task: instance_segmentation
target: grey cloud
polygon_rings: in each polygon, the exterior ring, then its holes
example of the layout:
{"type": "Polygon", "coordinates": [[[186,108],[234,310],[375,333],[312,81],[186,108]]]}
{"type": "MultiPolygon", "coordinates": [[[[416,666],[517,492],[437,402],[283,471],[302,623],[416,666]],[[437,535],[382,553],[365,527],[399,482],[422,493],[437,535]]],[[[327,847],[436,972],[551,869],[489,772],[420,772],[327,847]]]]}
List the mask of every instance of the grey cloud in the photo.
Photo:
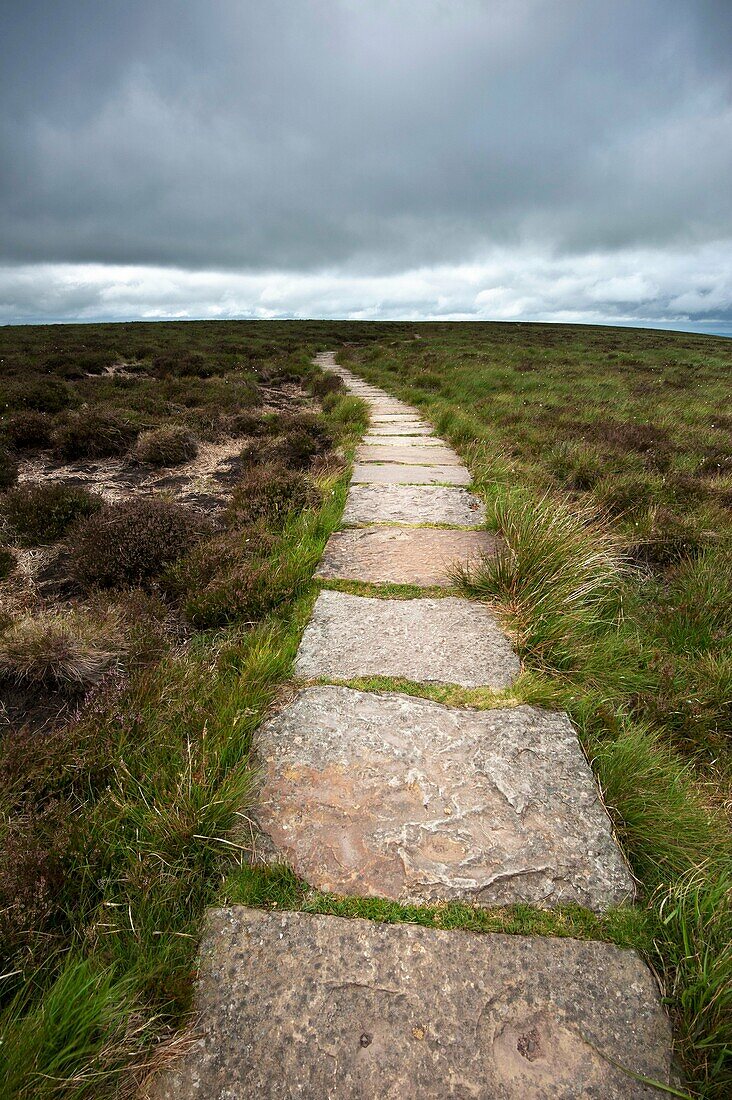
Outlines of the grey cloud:
{"type": "Polygon", "coordinates": [[[383,275],[337,273],[233,272],[99,265],[35,265],[0,267],[0,319],[32,322],[42,320],[120,320],[133,318],[210,317],[296,318],[301,317],[540,320],[651,325],[695,329],[732,335],[732,249],[717,243],[692,249],[639,249],[562,257],[527,249],[494,249],[476,263],[421,268],[383,275]]]}
{"type": "Polygon", "coordinates": [[[548,3],[537,0],[359,0],[219,0],[181,4],[175,0],[44,3],[17,4],[3,40],[0,193],[0,236],[8,263],[122,263],[202,269],[320,271],[330,268],[362,276],[470,261],[496,246],[552,248],[556,255],[646,247],[694,249],[732,236],[732,85],[724,35],[732,35],[731,5],[679,0],[582,0],[548,3]]]}

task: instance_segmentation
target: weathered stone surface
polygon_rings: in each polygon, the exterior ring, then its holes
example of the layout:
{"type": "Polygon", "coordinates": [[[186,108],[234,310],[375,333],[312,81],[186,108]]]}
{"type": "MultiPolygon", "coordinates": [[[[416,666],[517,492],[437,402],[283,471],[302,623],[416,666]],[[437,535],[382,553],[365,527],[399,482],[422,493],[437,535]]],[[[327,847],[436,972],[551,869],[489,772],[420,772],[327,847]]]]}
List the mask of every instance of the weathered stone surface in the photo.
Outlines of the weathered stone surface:
{"type": "Polygon", "coordinates": [[[566,939],[478,934],[292,912],[278,913],[235,907],[209,911],[202,948],[196,1004],[199,1015],[198,1040],[147,1091],[156,1100],[292,1100],[469,1100],[654,1100],[659,1094],[620,1069],[671,1084],[671,1031],[651,974],[635,953],[602,943],[566,939]]]}
{"type": "Polygon", "coordinates": [[[353,485],[350,490],[342,520],[344,526],[377,523],[430,524],[438,523],[455,526],[478,527],[485,523],[485,509],[480,499],[461,488],[444,486],[421,486],[399,485],[378,486],[368,485],[353,485]]]}
{"type": "Polygon", "coordinates": [[[418,433],[402,435],[385,433],[381,434],[377,431],[371,430],[362,440],[362,445],[411,447],[422,448],[429,447],[439,449],[444,447],[443,441],[432,435],[427,435],[418,433]]]}
{"type": "Polygon", "coordinates": [[[434,439],[432,425],[420,421],[411,420],[398,422],[391,421],[385,422],[371,422],[368,433],[371,438],[379,438],[383,436],[402,439],[417,437],[425,441],[434,439]]]}
{"type": "Polygon", "coordinates": [[[360,580],[371,583],[413,584],[423,586],[449,586],[451,582],[448,575],[450,565],[456,562],[468,563],[495,552],[500,540],[488,532],[419,528],[375,527],[335,532],[330,537],[316,575],[322,578],[360,580]]]}
{"type": "Polygon", "coordinates": [[[357,462],[353,467],[352,481],[356,483],[385,484],[442,484],[467,485],[471,483],[471,476],[467,469],[458,465],[412,465],[393,463],[374,464],[357,462]]]}
{"type": "Polygon", "coordinates": [[[520,663],[503,631],[487,607],[477,602],[454,598],[396,600],[361,597],[328,590],[321,592],[316,602],[311,620],[303,635],[295,667],[296,674],[305,678],[351,679],[362,676],[390,676],[407,678],[417,682],[438,682],[470,687],[484,686],[499,689],[511,684],[520,670],[520,663]]]}
{"type": "Polygon", "coordinates": [[[463,466],[462,462],[459,456],[451,449],[443,445],[431,444],[426,446],[413,443],[391,444],[368,444],[362,443],[357,449],[355,458],[359,462],[396,463],[431,465],[463,466]]]}
{"type": "Polygon", "coordinates": [[[425,422],[421,421],[414,410],[408,414],[386,414],[372,413],[370,417],[372,424],[402,424],[406,423],[411,424],[415,423],[420,424],[425,422]]]}
{"type": "Polygon", "coordinates": [[[599,911],[633,898],[633,880],[615,843],[590,770],[567,716],[530,707],[479,711],[447,707],[431,701],[393,693],[373,694],[332,686],[307,688],[256,734],[256,753],[263,780],[254,816],[280,857],[315,888],[336,893],[387,897],[407,903],[460,899],[489,906],[525,902],[546,907],[574,902],[599,911]]]}

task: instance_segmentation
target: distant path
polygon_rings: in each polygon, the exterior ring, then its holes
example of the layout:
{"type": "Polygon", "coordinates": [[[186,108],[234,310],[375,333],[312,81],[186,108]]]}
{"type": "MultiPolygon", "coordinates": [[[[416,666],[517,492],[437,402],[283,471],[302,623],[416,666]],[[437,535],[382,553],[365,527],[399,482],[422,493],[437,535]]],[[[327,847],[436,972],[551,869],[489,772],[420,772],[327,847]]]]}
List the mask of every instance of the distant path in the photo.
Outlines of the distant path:
{"type": "MultiPolygon", "coordinates": [[[[371,427],[358,451],[342,530],[332,535],[317,574],[325,582],[298,652],[296,675],[310,682],[257,736],[262,783],[255,817],[273,852],[318,890],[413,903],[533,904],[545,907],[572,902],[600,911],[633,898],[633,884],[568,716],[523,705],[484,710],[450,707],[396,691],[355,691],[347,682],[370,676],[508,690],[521,666],[498,622],[484,605],[446,594],[449,563],[495,552],[497,539],[483,529],[482,503],[465,489],[471,477],[459,458],[409,406],[357,378],[326,353],[316,360],[370,405],[371,427]],[[390,599],[380,586],[397,583],[431,589],[424,598],[390,599]],[[344,581],[371,585],[368,595],[343,591],[344,581]]],[[[614,1098],[659,1096],[620,1068],[668,1083],[671,1051],[669,1028],[652,976],[635,953],[601,943],[537,937],[485,935],[305,914],[265,912],[238,907],[210,912],[202,952],[199,1002],[203,1038],[162,1082],[155,1096],[181,1100],[263,1097],[352,1098],[614,1098]]]]}

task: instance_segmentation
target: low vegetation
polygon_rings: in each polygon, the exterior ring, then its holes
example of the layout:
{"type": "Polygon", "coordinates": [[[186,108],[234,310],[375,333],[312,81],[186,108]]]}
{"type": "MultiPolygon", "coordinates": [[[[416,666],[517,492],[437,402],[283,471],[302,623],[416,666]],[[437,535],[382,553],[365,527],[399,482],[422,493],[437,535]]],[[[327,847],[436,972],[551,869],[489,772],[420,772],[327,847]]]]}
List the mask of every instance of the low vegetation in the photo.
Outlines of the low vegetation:
{"type": "MultiPolygon", "coordinates": [[[[452,928],[592,937],[639,949],[662,977],[689,1093],[718,1100],[732,1089],[732,983],[729,830],[732,594],[729,384],[732,347],[728,341],[675,334],[554,326],[216,322],[4,329],[0,337],[0,674],[7,716],[0,743],[0,782],[4,834],[0,854],[1,1001],[0,1092],[16,1100],[127,1095],[169,1045],[190,1011],[193,963],[203,908],[222,900],[452,928]],[[285,870],[247,866],[250,737],[288,675],[315,593],[311,574],[342,508],[347,483],[342,456],[364,425],[362,405],[310,364],[313,351],[339,346],[341,361],[416,405],[466,457],[507,550],[455,579],[455,590],[494,603],[512,630],[526,667],[513,692],[522,701],[569,710],[598,778],[616,830],[640,883],[639,903],[598,917],[572,907],[548,913],[525,906],[486,911],[469,906],[415,907],[317,894],[285,870]],[[215,451],[226,456],[205,490],[185,479],[215,451]]],[[[511,700],[432,685],[432,698],[472,705],[511,705],[511,700]]],[[[378,594],[408,598],[424,592],[393,585],[378,594]]]]}
{"type": "Polygon", "coordinates": [[[552,326],[420,326],[421,341],[345,349],[341,361],[417,406],[467,458],[488,508],[489,524],[505,537],[505,552],[454,578],[468,596],[493,602],[513,632],[527,668],[515,690],[523,701],[569,710],[595,770],[618,835],[642,887],[639,902],[654,924],[653,948],[636,943],[663,978],[676,1026],[677,1048],[694,1095],[722,1098],[732,1089],[732,957],[728,948],[732,913],[732,867],[729,825],[730,735],[732,728],[732,538],[729,416],[732,345],[726,340],[677,334],[552,326]]]}
{"type": "Polygon", "coordinates": [[[204,326],[204,337],[181,350],[179,326],[113,326],[75,330],[45,330],[6,330],[4,447],[10,472],[0,504],[5,542],[0,561],[5,576],[0,613],[0,681],[6,705],[0,760],[4,836],[0,856],[0,943],[2,951],[0,1093],[19,1098],[126,1095],[187,1016],[200,916],[214,900],[240,846],[234,838],[252,788],[248,757],[251,733],[288,673],[312,599],[311,574],[343,504],[346,472],[335,448],[347,446],[363,426],[363,407],[342,398],[311,364],[312,347],[287,340],[248,340],[233,327],[204,326]],[[177,498],[190,463],[209,446],[226,455],[206,493],[177,498]],[[100,498],[79,482],[104,485],[108,470],[119,472],[113,497],[100,498]],[[149,469],[175,467],[176,479],[148,488],[149,469]],[[329,396],[325,414],[312,396],[319,390],[329,396]],[[44,342],[67,345],[65,352],[47,351],[44,342]],[[272,452],[254,450],[259,439],[271,444],[272,452]],[[113,345],[92,354],[90,343],[113,345]]]}

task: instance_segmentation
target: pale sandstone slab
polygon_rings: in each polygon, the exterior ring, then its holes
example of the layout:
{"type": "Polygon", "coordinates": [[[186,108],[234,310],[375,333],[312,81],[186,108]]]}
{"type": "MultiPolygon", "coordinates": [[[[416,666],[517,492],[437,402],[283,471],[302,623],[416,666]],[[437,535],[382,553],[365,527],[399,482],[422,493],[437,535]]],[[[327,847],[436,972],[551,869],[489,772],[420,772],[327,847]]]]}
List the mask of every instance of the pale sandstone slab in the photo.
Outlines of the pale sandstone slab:
{"type": "Polygon", "coordinates": [[[417,415],[416,410],[412,410],[407,414],[385,414],[373,413],[371,417],[372,423],[385,423],[389,424],[394,423],[424,423],[417,415]]]}
{"type": "Polygon", "coordinates": [[[450,566],[456,563],[465,565],[496,552],[499,542],[496,536],[484,531],[443,530],[423,528],[373,527],[334,532],[329,539],[316,576],[328,579],[360,580],[370,583],[412,584],[422,586],[448,586],[452,583],[449,576],[450,566]]]}
{"type": "Polygon", "coordinates": [[[600,911],[633,898],[633,881],[614,839],[591,772],[568,717],[526,706],[482,711],[448,707],[428,700],[392,693],[374,694],[333,686],[307,688],[256,733],[255,752],[263,780],[254,816],[278,857],[319,890],[421,903],[458,899],[484,905],[527,903],[548,907],[572,902],[600,911]]]}
{"type": "Polygon", "coordinates": [[[370,429],[368,433],[362,440],[363,445],[414,447],[423,447],[442,448],[446,446],[440,438],[433,435],[426,435],[419,431],[409,434],[402,435],[370,429]]]}
{"type": "Polygon", "coordinates": [[[668,1084],[672,1083],[670,1027],[651,974],[635,952],[598,942],[523,936],[488,935],[291,912],[275,913],[237,906],[208,912],[201,951],[196,1000],[199,1039],[147,1089],[156,1100],[293,1100],[542,1100],[654,1100],[660,1094],[617,1068],[668,1084]]]}
{"type": "Polygon", "coordinates": [[[396,600],[371,598],[324,590],[319,595],[299,648],[295,668],[296,675],[308,679],[321,678],[343,680],[366,676],[394,676],[424,683],[432,682],[453,684],[469,688],[482,686],[499,689],[509,686],[520,671],[520,663],[505,634],[488,608],[477,602],[454,598],[396,600]]]}
{"type": "Polygon", "coordinates": [[[353,469],[352,479],[353,483],[380,484],[441,484],[468,485],[471,481],[471,476],[468,470],[460,465],[428,465],[389,463],[369,463],[357,462],[353,469]]]}
{"type": "Polygon", "coordinates": [[[461,488],[447,486],[375,485],[353,485],[350,489],[342,519],[343,526],[382,523],[423,524],[441,524],[466,527],[481,527],[485,521],[485,509],[479,498],[461,488]]]}
{"type": "Polygon", "coordinates": [[[373,437],[392,437],[401,439],[414,437],[421,438],[425,440],[433,438],[433,429],[431,425],[420,421],[378,423],[372,421],[368,429],[368,434],[373,437]]]}
{"type": "Polygon", "coordinates": [[[421,465],[462,466],[462,460],[454,451],[443,444],[434,443],[426,446],[414,443],[382,444],[370,444],[362,443],[357,449],[355,458],[359,462],[396,463],[421,465]]]}

